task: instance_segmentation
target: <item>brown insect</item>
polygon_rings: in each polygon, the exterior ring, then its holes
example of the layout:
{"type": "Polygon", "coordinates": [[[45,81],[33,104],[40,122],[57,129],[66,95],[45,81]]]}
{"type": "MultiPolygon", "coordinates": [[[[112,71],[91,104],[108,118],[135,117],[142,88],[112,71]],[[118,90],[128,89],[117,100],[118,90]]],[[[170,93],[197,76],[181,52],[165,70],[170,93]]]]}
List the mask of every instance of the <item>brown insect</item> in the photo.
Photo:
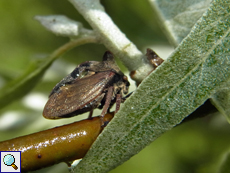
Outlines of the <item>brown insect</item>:
{"type": "MultiPolygon", "coordinates": [[[[153,69],[149,74],[153,71],[164,62],[164,60],[158,56],[156,52],[149,48],[147,48],[147,51],[146,56],[148,60],[150,65],[152,65],[153,69]]],[[[130,77],[133,79],[135,79],[136,70],[130,72],[130,77]]],[[[141,82],[142,81],[137,81],[139,82],[136,82],[137,87],[141,82]]]]}
{"type": "Polygon", "coordinates": [[[147,58],[152,66],[154,67],[154,70],[164,62],[164,60],[157,55],[156,52],[155,53],[152,49],[148,48],[147,49],[147,53],[146,54],[147,58]]]}
{"type": "Polygon", "coordinates": [[[125,100],[121,97],[128,93],[129,83],[127,77],[122,73],[117,65],[111,52],[108,51],[104,54],[102,62],[94,61],[87,61],[79,65],[67,76],[63,79],[54,87],[44,108],[43,113],[43,117],[50,119],[56,119],[70,117],[84,113],[90,111],[89,118],[92,118],[93,109],[98,108],[103,109],[101,114],[102,118],[109,110],[116,101],[116,113],[119,109],[120,103],[125,100]]]}

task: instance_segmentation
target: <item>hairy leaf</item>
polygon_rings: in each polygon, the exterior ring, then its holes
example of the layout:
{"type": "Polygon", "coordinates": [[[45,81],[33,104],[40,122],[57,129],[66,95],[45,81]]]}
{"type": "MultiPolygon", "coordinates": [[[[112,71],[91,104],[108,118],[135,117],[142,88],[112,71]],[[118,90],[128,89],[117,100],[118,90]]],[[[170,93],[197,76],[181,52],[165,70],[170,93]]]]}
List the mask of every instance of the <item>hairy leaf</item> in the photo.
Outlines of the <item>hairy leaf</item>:
{"type": "Polygon", "coordinates": [[[157,17],[158,15],[159,22],[162,26],[165,32],[166,36],[168,36],[169,41],[173,43],[174,46],[176,46],[188,35],[191,30],[191,29],[197,21],[207,9],[209,7],[211,0],[179,0],[175,1],[169,0],[149,0],[151,4],[155,10],[157,17]]]}
{"type": "Polygon", "coordinates": [[[230,123],[230,89],[229,91],[230,85],[230,81],[228,81],[223,87],[214,94],[212,96],[210,100],[211,100],[211,101],[220,112],[220,113],[224,115],[228,122],[230,123]]]}
{"type": "Polygon", "coordinates": [[[101,172],[107,172],[126,161],[165,132],[171,129],[178,124],[188,115],[198,107],[229,80],[230,74],[228,68],[230,64],[230,60],[229,56],[230,50],[230,34],[229,36],[230,22],[229,3],[223,0],[213,1],[210,7],[200,20],[196,23],[191,32],[182,42],[171,56],[155,71],[144,80],[136,91],[125,103],[112,121],[99,137],[85,157],[75,169],[75,172],[101,172]]]}
{"type": "MultiPolygon", "coordinates": [[[[154,1],[150,0],[150,2],[155,9],[156,13],[161,21],[158,23],[161,23],[164,30],[169,39],[170,43],[171,42],[176,46],[181,42],[184,37],[186,37],[197,20],[202,16],[203,12],[207,9],[210,4],[211,0],[191,0],[193,1],[187,0],[183,1],[183,0],[174,1],[170,0],[158,0],[154,1]]],[[[214,94],[211,99],[212,102],[219,111],[225,116],[229,123],[230,121],[230,113],[229,106],[230,108],[229,96],[230,94],[229,85],[223,90],[221,90],[214,94]]]]}
{"type": "Polygon", "coordinates": [[[175,1],[169,0],[153,0],[149,0],[151,4],[155,10],[156,14],[161,21],[159,22],[162,26],[162,27],[165,31],[165,33],[168,37],[171,42],[176,46],[186,37],[191,30],[194,25],[197,21],[207,9],[209,7],[211,0],[179,0],[175,1]]]}

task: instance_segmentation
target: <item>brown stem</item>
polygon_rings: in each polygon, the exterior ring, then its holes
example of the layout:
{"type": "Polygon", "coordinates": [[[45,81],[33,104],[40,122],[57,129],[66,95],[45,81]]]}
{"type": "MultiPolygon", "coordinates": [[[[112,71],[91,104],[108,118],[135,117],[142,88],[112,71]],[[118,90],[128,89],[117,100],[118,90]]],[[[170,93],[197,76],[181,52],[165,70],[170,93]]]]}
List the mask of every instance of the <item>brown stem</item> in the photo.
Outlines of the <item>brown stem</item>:
{"type": "MultiPolygon", "coordinates": [[[[24,172],[36,170],[41,168],[46,167],[62,162],[67,162],[82,158],[86,154],[90,147],[102,130],[101,123],[101,117],[95,117],[93,118],[84,120],[70,124],[50,129],[32,134],[24,136],[1,142],[0,143],[0,151],[21,151],[21,171],[24,172]]],[[[106,114],[102,122],[108,123],[112,118],[114,114],[106,114]]]]}

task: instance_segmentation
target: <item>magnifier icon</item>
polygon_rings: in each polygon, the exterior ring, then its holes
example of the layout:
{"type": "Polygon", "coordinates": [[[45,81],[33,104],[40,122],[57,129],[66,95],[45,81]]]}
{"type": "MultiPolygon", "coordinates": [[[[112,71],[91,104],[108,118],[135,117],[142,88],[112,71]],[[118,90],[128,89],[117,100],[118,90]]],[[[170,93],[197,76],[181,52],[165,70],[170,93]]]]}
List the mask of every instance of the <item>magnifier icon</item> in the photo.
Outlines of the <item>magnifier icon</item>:
{"type": "Polygon", "coordinates": [[[3,160],[4,164],[8,166],[12,166],[16,171],[18,168],[14,163],[15,163],[15,159],[13,155],[9,154],[8,154],[4,156],[3,160]]]}

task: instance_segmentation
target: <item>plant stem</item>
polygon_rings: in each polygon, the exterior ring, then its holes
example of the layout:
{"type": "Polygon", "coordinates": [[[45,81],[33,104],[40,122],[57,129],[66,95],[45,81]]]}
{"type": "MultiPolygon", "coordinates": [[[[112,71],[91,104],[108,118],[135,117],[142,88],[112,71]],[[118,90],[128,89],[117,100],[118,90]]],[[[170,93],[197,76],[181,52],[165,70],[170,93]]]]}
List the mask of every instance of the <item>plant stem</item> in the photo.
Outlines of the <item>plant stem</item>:
{"type": "Polygon", "coordinates": [[[128,69],[130,71],[135,71],[133,78],[136,82],[142,81],[154,68],[150,65],[145,57],[136,47],[130,40],[126,38],[125,34],[122,33],[118,27],[114,24],[112,20],[107,14],[104,9],[104,7],[100,4],[99,0],[69,0],[88,22],[91,26],[96,34],[97,37],[101,43],[102,43],[119,58],[128,69]]]}
{"type": "Polygon", "coordinates": [[[50,59],[52,59],[52,61],[57,58],[61,55],[65,53],[71,49],[77,46],[82,45],[88,43],[97,43],[98,41],[96,37],[92,36],[88,37],[90,36],[79,38],[75,40],[71,40],[71,41],[65,44],[57,49],[50,55],[50,59]]]}

